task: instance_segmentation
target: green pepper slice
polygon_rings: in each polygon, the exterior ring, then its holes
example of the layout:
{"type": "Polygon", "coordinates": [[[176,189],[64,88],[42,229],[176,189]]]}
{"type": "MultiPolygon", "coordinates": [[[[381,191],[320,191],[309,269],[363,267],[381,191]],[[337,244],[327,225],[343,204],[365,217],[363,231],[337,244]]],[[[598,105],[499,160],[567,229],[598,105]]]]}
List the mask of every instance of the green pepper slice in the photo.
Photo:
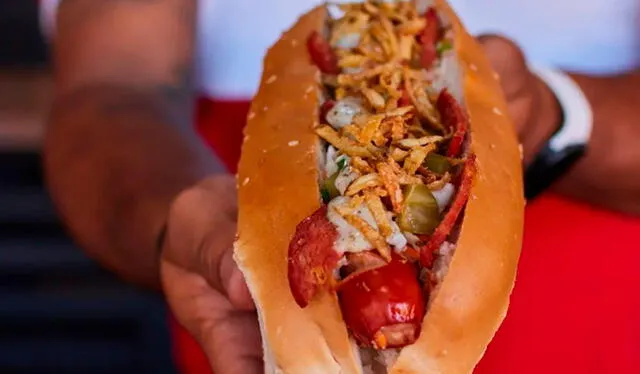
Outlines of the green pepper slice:
{"type": "Polygon", "coordinates": [[[403,191],[405,200],[403,208],[398,218],[398,224],[401,230],[415,234],[426,235],[431,235],[439,223],[441,219],[436,199],[426,185],[418,184],[406,186],[403,191]]]}
{"type": "Polygon", "coordinates": [[[451,165],[447,157],[438,154],[434,152],[432,152],[427,155],[425,162],[427,168],[438,175],[442,175],[449,171],[451,167],[451,165]]]}
{"type": "Polygon", "coordinates": [[[328,200],[330,200],[340,195],[340,193],[337,189],[335,185],[336,178],[338,177],[339,173],[340,172],[336,172],[327,179],[325,180],[324,185],[324,189],[328,198],[328,200]]]}
{"type": "Polygon", "coordinates": [[[338,171],[339,171],[343,170],[346,167],[347,163],[347,159],[343,157],[342,157],[337,160],[338,171]]]}
{"type": "Polygon", "coordinates": [[[323,202],[328,204],[331,200],[331,197],[328,191],[325,187],[322,187],[320,190],[321,195],[323,202]]]}
{"type": "Polygon", "coordinates": [[[453,46],[450,40],[442,40],[437,44],[436,48],[438,55],[442,55],[445,52],[452,49],[454,47],[453,46]]]}

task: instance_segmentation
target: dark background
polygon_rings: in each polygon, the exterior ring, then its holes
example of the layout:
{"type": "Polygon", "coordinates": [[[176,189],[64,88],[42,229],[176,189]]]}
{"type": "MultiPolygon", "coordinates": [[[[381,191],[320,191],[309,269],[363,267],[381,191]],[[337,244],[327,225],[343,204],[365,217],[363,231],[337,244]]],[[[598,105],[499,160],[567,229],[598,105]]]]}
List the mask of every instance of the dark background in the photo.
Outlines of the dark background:
{"type": "Polygon", "coordinates": [[[50,82],[48,48],[40,33],[36,0],[0,0],[0,374],[59,373],[63,374],[138,373],[175,374],[167,322],[167,310],[160,297],[127,286],[102,269],[73,245],[57,217],[44,187],[40,159],[42,132],[50,97],[50,82]]]}

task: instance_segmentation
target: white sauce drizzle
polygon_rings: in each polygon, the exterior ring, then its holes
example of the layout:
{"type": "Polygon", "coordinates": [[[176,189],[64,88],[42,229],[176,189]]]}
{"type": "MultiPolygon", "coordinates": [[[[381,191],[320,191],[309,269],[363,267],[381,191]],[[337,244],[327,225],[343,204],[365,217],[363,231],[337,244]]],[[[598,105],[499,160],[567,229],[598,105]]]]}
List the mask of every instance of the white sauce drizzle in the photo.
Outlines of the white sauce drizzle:
{"type": "Polygon", "coordinates": [[[337,151],[336,148],[331,145],[329,145],[326,151],[325,164],[325,172],[326,177],[333,175],[333,173],[337,172],[338,168],[336,160],[337,155],[337,151]]]}
{"type": "Polygon", "coordinates": [[[451,201],[455,192],[455,188],[453,184],[447,182],[441,190],[432,191],[432,193],[435,198],[440,212],[444,211],[451,201]]]}
{"type": "Polygon", "coordinates": [[[337,40],[334,46],[339,48],[346,49],[351,49],[355,48],[359,45],[361,38],[361,37],[360,33],[354,32],[355,33],[350,33],[345,35],[337,40]]]}
{"type": "Polygon", "coordinates": [[[341,195],[344,195],[346,191],[350,184],[360,176],[360,173],[355,170],[350,166],[345,166],[339,173],[335,180],[335,188],[339,191],[341,195]]]}
{"type": "Polygon", "coordinates": [[[327,122],[335,129],[340,129],[352,123],[353,119],[356,115],[365,111],[363,107],[360,99],[353,97],[347,97],[338,101],[337,101],[334,107],[326,115],[327,122]]]}
{"type": "MultiPolygon", "coordinates": [[[[336,226],[339,236],[335,243],[335,248],[339,253],[350,252],[359,252],[373,249],[372,246],[360,231],[345,221],[333,208],[336,206],[347,205],[352,198],[341,196],[332,200],[329,204],[327,218],[336,226]]],[[[395,222],[391,221],[392,233],[386,239],[387,243],[393,246],[397,250],[403,250],[408,242],[395,222]]],[[[366,205],[362,204],[355,211],[356,214],[370,225],[377,231],[378,227],[371,213],[366,205]]]]}

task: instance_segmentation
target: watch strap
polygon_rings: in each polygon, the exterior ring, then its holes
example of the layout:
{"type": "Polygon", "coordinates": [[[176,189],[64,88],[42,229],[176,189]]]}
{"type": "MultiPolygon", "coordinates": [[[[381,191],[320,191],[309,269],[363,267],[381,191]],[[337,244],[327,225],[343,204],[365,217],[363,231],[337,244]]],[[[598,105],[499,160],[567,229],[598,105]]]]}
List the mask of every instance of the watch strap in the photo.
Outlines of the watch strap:
{"type": "Polygon", "coordinates": [[[549,187],[564,174],[586,153],[589,140],[591,136],[593,124],[593,113],[589,102],[579,86],[570,76],[559,70],[551,68],[531,65],[530,70],[546,83],[556,97],[562,111],[563,119],[558,129],[549,139],[525,171],[525,198],[533,199],[549,187]]]}

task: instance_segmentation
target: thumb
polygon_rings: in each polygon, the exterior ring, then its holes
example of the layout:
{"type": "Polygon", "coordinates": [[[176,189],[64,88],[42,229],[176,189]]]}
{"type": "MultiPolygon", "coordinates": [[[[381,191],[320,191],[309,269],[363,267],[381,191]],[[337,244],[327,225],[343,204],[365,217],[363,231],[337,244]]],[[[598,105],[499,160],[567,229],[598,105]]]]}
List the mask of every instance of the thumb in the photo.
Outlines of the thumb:
{"type": "Polygon", "coordinates": [[[530,76],[525,57],[520,47],[511,40],[498,35],[489,34],[479,36],[477,40],[483,48],[494,70],[500,77],[500,81],[505,95],[508,101],[512,100],[523,94],[528,85],[530,76]]]}
{"type": "Polygon", "coordinates": [[[172,203],[167,224],[167,230],[162,253],[162,257],[185,269],[198,273],[216,290],[225,295],[234,307],[245,310],[254,308],[253,303],[244,279],[233,258],[232,248],[236,231],[236,218],[237,210],[235,192],[235,180],[227,176],[211,176],[179,194],[172,203]]]}
{"type": "Polygon", "coordinates": [[[257,317],[255,313],[245,312],[237,312],[229,315],[207,326],[201,331],[203,349],[215,374],[258,374],[264,372],[260,331],[257,317]]]}
{"type": "Polygon", "coordinates": [[[229,303],[226,297],[210,286],[203,277],[165,260],[161,260],[161,270],[165,295],[173,313],[182,326],[187,329],[198,342],[208,358],[215,374],[258,374],[264,372],[262,365],[262,351],[260,333],[257,317],[254,312],[235,310],[229,303]]]}

